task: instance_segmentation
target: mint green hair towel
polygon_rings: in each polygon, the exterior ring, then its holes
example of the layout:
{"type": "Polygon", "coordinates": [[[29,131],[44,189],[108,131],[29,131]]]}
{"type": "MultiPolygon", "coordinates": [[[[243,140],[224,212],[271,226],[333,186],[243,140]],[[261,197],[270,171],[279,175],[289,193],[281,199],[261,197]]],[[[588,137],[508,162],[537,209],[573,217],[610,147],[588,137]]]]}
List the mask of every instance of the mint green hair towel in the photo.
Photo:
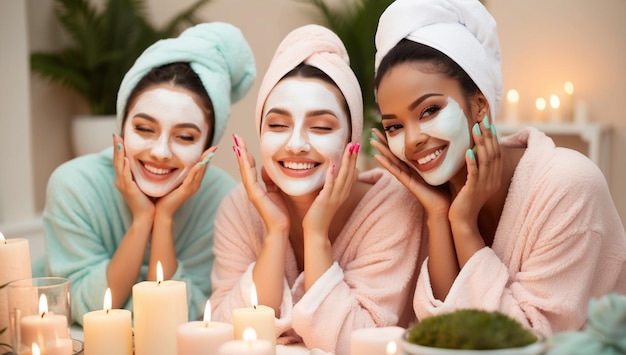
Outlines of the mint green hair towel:
{"type": "Polygon", "coordinates": [[[175,38],[159,40],[149,47],[140,55],[124,77],[120,86],[117,99],[117,114],[118,130],[121,131],[128,97],[138,83],[148,72],[154,68],[177,62],[188,62],[193,71],[199,76],[212,102],[215,116],[214,134],[212,144],[216,145],[224,133],[230,113],[231,104],[235,103],[245,96],[254,82],[256,75],[255,61],[250,47],[240,30],[231,24],[220,22],[212,22],[199,24],[187,29],[175,38]]]}

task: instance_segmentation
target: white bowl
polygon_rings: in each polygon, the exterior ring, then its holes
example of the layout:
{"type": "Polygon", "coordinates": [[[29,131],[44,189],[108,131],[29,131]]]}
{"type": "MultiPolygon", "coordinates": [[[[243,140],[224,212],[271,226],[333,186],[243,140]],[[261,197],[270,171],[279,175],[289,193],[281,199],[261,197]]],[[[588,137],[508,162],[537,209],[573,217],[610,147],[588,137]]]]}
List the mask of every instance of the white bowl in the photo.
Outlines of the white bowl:
{"type": "Polygon", "coordinates": [[[546,349],[546,345],[545,338],[541,337],[540,336],[537,342],[522,347],[502,349],[482,350],[447,349],[445,348],[438,348],[419,345],[408,342],[407,337],[409,332],[408,330],[403,334],[402,341],[402,349],[404,355],[540,355],[545,353],[546,349]]]}

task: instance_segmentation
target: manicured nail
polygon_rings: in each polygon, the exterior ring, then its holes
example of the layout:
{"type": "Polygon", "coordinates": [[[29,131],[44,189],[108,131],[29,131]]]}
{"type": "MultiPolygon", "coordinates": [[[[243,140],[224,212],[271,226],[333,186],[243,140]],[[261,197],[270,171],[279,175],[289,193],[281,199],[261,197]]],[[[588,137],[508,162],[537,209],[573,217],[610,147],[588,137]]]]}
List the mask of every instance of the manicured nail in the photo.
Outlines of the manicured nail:
{"type": "Polygon", "coordinates": [[[351,144],[348,149],[349,153],[351,153],[352,155],[354,148],[356,146],[351,144]]]}
{"type": "Polygon", "coordinates": [[[490,124],[488,116],[485,115],[482,122],[483,122],[484,127],[488,129],[490,128],[490,124]]]}
{"type": "Polygon", "coordinates": [[[122,147],[121,143],[117,143],[117,145],[116,146],[118,151],[120,151],[122,147]]]}
{"type": "Polygon", "coordinates": [[[205,165],[209,163],[211,159],[215,156],[214,152],[211,152],[203,161],[198,164],[203,165],[205,165]]]}
{"type": "Polygon", "coordinates": [[[477,134],[475,135],[481,136],[482,134],[479,126],[478,123],[475,123],[473,127],[474,131],[477,134]]]}
{"type": "Polygon", "coordinates": [[[496,128],[495,125],[492,124],[490,128],[493,135],[496,136],[497,136],[496,128]]]}
{"type": "Polygon", "coordinates": [[[360,149],[360,145],[361,147],[360,143],[357,143],[354,150],[354,154],[358,154],[358,153],[360,149]]]}
{"type": "Polygon", "coordinates": [[[475,156],[473,151],[472,149],[468,149],[468,152],[467,150],[469,157],[473,160],[475,160],[475,156]]]}
{"type": "Polygon", "coordinates": [[[239,148],[237,146],[233,146],[233,150],[236,152],[239,157],[241,156],[241,152],[239,148]]]}
{"type": "Polygon", "coordinates": [[[236,135],[234,134],[232,135],[236,146],[239,146],[239,143],[236,135]]]}

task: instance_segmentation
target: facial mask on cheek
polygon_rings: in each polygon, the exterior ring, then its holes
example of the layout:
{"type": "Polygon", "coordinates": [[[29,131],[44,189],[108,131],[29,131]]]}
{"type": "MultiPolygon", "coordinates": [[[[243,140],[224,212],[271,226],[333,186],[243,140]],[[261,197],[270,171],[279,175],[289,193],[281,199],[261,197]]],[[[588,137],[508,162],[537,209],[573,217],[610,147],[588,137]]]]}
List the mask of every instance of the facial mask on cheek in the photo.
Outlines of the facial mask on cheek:
{"type": "Polygon", "coordinates": [[[433,169],[426,171],[421,171],[415,166],[416,162],[408,160],[405,155],[405,133],[403,132],[392,137],[388,138],[389,147],[394,155],[405,162],[420,174],[427,183],[434,186],[439,186],[449,181],[465,162],[465,155],[466,151],[469,147],[470,141],[469,131],[467,127],[467,119],[459,105],[450,97],[448,97],[446,107],[441,110],[435,118],[420,123],[420,130],[428,136],[449,142],[444,160],[441,164],[433,169]]]}

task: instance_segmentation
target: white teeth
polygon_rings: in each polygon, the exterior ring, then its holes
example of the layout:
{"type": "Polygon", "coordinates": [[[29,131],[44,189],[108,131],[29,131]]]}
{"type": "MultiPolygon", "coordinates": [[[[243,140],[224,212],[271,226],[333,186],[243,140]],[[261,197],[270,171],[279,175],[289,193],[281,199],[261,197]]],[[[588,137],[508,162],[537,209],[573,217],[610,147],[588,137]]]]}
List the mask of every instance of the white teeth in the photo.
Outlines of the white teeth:
{"type": "Polygon", "coordinates": [[[172,171],[170,170],[172,169],[164,169],[158,168],[148,165],[144,165],[145,169],[154,174],[162,175],[167,174],[172,171]]]}
{"type": "Polygon", "coordinates": [[[283,162],[283,166],[284,166],[289,169],[296,170],[304,170],[311,169],[315,167],[315,163],[303,163],[287,162],[283,162]]]}
{"type": "Polygon", "coordinates": [[[426,164],[434,159],[442,153],[443,149],[440,149],[424,157],[417,160],[420,165],[426,164]]]}

